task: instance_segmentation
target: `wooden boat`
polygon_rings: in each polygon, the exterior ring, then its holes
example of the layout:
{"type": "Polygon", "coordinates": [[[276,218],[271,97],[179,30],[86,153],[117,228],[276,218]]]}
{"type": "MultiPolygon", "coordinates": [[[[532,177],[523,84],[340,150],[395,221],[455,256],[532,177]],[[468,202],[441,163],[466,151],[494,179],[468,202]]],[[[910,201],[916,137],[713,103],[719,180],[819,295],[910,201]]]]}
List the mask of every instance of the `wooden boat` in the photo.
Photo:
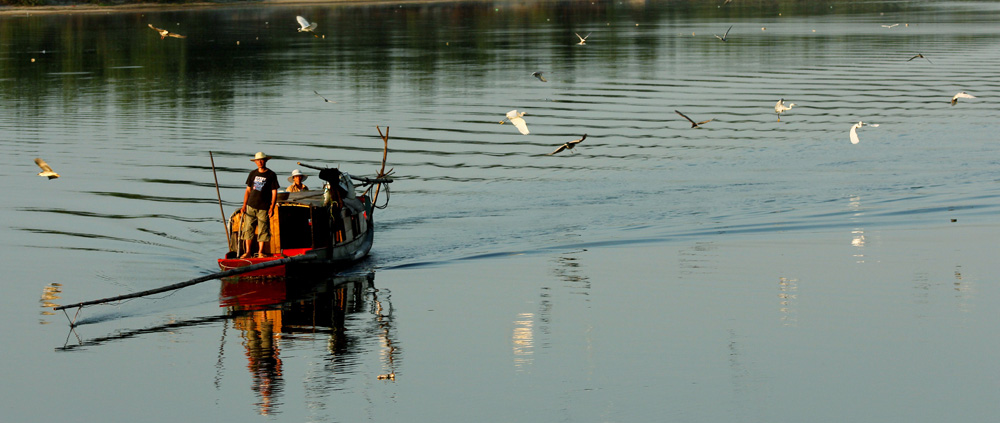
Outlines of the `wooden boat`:
{"type": "Polygon", "coordinates": [[[343,269],[365,257],[372,247],[374,236],[374,202],[370,187],[360,194],[356,193],[353,181],[357,180],[366,185],[374,186],[392,180],[354,177],[335,169],[320,169],[320,179],[326,181],[325,189],[278,194],[276,209],[270,220],[271,240],[264,244],[264,252],[257,252],[257,242],[251,242],[250,258],[240,258],[244,253],[244,242],[239,237],[243,217],[239,209],[229,217],[229,251],[224,258],[218,259],[218,266],[224,271],[291,258],[284,264],[251,271],[242,275],[254,277],[277,277],[343,269]]]}

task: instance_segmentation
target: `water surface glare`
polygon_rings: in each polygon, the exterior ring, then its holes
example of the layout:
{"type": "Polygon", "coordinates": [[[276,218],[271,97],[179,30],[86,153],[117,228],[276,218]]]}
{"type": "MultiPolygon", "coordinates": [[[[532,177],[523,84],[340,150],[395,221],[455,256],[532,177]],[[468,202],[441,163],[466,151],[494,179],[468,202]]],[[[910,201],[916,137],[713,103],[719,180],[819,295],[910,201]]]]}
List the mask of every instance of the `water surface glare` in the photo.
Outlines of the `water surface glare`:
{"type": "Polygon", "coordinates": [[[998,309],[997,266],[1000,81],[1000,5],[973,1],[668,1],[498,2],[362,5],[262,5],[84,14],[0,13],[0,173],[10,184],[0,211],[0,262],[7,273],[0,311],[8,323],[2,368],[4,421],[70,420],[109,412],[130,420],[484,421],[985,421],[997,415],[996,337],[989,336],[998,309]],[[52,306],[150,289],[213,272],[226,246],[213,177],[212,152],[226,214],[238,207],[255,151],[276,157],[268,165],[286,178],[302,162],[369,176],[379,168],[383,145],[375,126],[389,131],[388,166],[396,170],[387,209],[376,211],[376,246],[351,277],[268,284],[242,281],[211,282],[153,298],[84,309],[73,332],[52,306]],[[525,112],[529,136],[500,121],[513,109],[525,112]],[[62,177],[38,178],[34,157],[43,157],[62,177]],[[316,35],[296,32],[296,14],[319,23],[316,35]],[[851,145],[848,129],[859,121],[879,124],[859,129],[860,143],[851,145]],[[574,150],[548,156],[557,146],[588,134],[574,150]],[[188,36],[161,40],[148,24],[188,36]],[[709,122],[694,130],[675,111],[709,122]],[[778,117],[773,107],[780,98],[796,106],[778,117]],[[949,104],[960,90],[977,96],[949,104]]]}

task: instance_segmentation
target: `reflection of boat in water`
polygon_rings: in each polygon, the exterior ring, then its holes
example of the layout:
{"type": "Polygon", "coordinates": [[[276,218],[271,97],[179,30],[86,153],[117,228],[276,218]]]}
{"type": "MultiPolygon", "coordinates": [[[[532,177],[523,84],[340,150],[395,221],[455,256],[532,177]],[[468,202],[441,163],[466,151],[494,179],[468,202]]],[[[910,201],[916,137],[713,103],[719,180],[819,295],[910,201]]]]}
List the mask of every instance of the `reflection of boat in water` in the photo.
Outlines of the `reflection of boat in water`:
{"type": "Polygon", "coordinates": [[[230,231],[229,250],[225,258],[218,259],[219,267],[224,271],[272,262],[292,257],[294,261],[281,265],[248,272],[246,276],[270,277],[313,273],[319,268],[330,270],[339,270],[365,257],[372,247],[374,232],[374,201],[371,188],[357,195],[352,179],[371,186],[390,182],[386,179],[376,179],[350,176],[335,169],[321,169],[319,177],[328,183],[326,191],[307,191],[288,193],[279,193],[275,213],[270,217],[271,240],[264,244],[264,251],[256,251],[256,243],[251,244],[252,251],[242,251],[244,244],[238,239],[243,216],[238,210],[231,215],[228,226],[230,231]],[[239,258],[246,253],[252,254],[251,258],[239,258]]]}
{"type": "MultiPolygon", "coordinates": [[[[289,348],[289,344],[305,337],[326,336],[326,348],[332,359],[330,364],[343,365],[354,362],[345,358],[359,353],[351,347],[357,344],[357,334],[347,329],[347,316],[359,313],[373,313],[377,327],[376,334],[381,340],[382,356],[386,361],[382,364],[389,372],[374,377],[381,379],[386,375],[395,376],[393,361],[397,350],[389,337],[391,326],[391,313],[387,313],[374,286],[374,273],[361,275],[334,277],[318,281],[301,279],[279,278],[263,281],[258,278],[224,278],[220,292],[220,303],[233,317],[233,326],[241,331],[253,390],[258,397],[257,406],[261,415],[272,414],[280,402],[278,398],[283,391],[286,372],[283,366],[282,349],[289,348]]],[[[342,369],[334,374],[348,373],[342,369]]],[[[364,334],[373,332],[365,329],[364,334]]]]}

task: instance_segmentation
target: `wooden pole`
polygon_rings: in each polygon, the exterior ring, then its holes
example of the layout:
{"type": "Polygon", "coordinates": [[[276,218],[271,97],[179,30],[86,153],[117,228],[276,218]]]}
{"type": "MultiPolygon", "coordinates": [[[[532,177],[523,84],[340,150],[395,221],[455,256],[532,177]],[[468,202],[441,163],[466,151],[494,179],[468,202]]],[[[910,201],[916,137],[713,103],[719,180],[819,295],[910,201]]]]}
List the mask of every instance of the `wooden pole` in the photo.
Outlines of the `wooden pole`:
{"type": "Polygon", "coordinates": [[[227,240],[227,249],[231,245],[230,234],[230,230],[227,223],[222,203],[216,171],[214,163],[214,159],[213,155],[211,151],[209,151],[215,185],[217,192],[217,196],[223,223],[227,240]]]}
{"type": "MultiPolygon", "coordinates": [[[[187,281],[150,290],[101,299],[82,302],[53,308],[55,311],[73,308],[81,308],[86,306],[118,301],[151,295],[164,292],[183,288],[210,280],[233,276],[253,271],[282,265],[294,262],[308,260],[317,258],[319,254],[314,254],[306,253],[304,254],[232,269],[198,277],[187,281]]],[[[71,327],[75,326],[75,321],[71,321],[71,327]]]]}
{"type": "MultiPolygon", "coordinates": [[[[376,127],[384,143],[383,158],[381,168],[378,173],[377,178],[381,178],[385,176],[385,166],[387,157],[388,145],[389,127],[387,126],[384,136],[381,130],[377,125],[376,127]]],[[[375,187],[375,193],[372,201],[372,205],[377,204],[377,200],[381,187],[381,183],[375,187]]]]}

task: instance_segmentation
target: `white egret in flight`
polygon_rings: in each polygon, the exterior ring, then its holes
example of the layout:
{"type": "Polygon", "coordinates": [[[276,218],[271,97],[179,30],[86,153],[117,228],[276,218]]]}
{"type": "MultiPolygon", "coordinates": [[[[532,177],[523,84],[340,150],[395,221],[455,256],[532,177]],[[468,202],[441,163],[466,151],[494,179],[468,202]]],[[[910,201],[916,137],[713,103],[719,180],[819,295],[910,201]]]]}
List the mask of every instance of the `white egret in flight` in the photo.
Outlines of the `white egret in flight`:
{"type": "Polygon", "coordinates": [[[302,16],[296,16],[296,19],[300,26],[300,28],[298,28],[298,32],[312,32],[317,28],[318,24],[315,22],[311,23],[302,16]]]}
{"type": "Polygon", "coordinates": [[[46,177],[50,179],[60,178],[60,175],[52,170],[52,169],[43,159],[39,158],[35,158],[34,162],[41,168],[42,172],[38,173],[39,176],[46,177]]]}
{"type": "Polygon", "coordinates": [[[783,98],[777,102],[774,108],[775,112],[778,114],[778,122],[780,122],[780,114],[786,111],[791,109],[796,104],[792,103],[791,103],[786,106],[783,102],[783,98]]]}
{"type": "Polygon", "coordinates": [[[149,27],[160,34],[161,40],[167,37],[182,38],[186,38],[186,36],[170,32],[167,30],[155,27],[151,24],[148,24],[149,27]]]}
{"type": "Polygon", "coordinates": [[[953,106],[957,103],[959,98],[968,98],[966,99],[976,98],[976,97],[963,91],[956,94],[952,97],[951,101],[951,105],[953,106]]]}
{"type": "Polygon", "coordinates": [[[857,129],[859,129],[863,126],[867,126],[878,127],[878,124],[872,124],[859,121],[858,123],[853,125],[850,130],[850,140],[852,144],[857,144],[860,142],[859,138],[857,134],[857,129]]]}
{"type": "Polygon", "coordinates": [[[500,121],[499,123],[502,124],[508,121],[514,125],[518,129],[520,133],[526,135],[530,133],[526,125],[526,123],[522,117],[527,113],[523,112],[519,112],[515,109],[507,112],[505,120],[500,121]]]}

